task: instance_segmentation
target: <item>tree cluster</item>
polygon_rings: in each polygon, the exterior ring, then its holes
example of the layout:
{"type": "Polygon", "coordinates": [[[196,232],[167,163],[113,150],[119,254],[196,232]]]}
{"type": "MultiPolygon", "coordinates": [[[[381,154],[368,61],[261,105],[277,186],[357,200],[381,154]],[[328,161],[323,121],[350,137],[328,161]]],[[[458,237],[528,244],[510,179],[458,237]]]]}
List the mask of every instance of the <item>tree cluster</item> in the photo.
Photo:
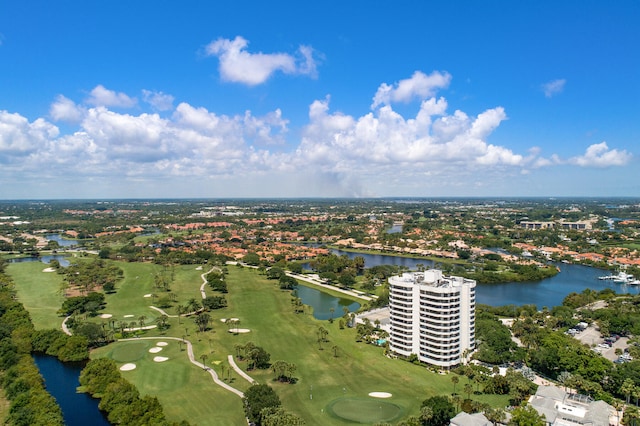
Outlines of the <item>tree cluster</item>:
{"type": "Polygon", "coordinates": [[[4,424],[11,425],[63,426],[63,420],[61,411],[55,400],[44,388],[44,382],[30,354],[32,347],[31,342],[34,329],[28,313],[21,304],[14,299],[12,292],[12,281],[4,272],[3,262],[0,266],[0,366],[1,376],[0,383],[10,404],[8,415],[4,424]]]}
{"type": "Polygon", "coordinates": [[[169,426],[188,426],[186,421],[178,423],[167,421],[163,409],[157,398],[148,396],[141,397],[137,389],[122,377],[114,361],[107,358],[102,358],[90,361],[82,371],[80,377],[80,381],[83,391],[87,392],[94,397],[100,398],[99,408],[106,413],[110,423],[117,425],[144,426],[148,425],[169,426]]]}

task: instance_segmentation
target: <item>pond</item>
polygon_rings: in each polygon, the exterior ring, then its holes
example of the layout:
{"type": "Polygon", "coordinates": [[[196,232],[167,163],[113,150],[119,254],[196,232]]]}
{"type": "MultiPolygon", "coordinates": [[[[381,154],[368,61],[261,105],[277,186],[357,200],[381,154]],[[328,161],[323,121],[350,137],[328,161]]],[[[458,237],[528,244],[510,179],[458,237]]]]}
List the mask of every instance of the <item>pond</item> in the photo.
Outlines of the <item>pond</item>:
{"type": "Polygon", "coordinates": [[[36,256],[28,257],[24,257],[8,259],[7,260],[8,263],[36,262],[40,261],[45,264],[49,264],[53,260],[57,260],[62,267],[66,267],[70,265],[70,261],[69,261],[67,256],[61,255],[46,255],[38,257],[36,256]]]}
{"type": "Polygon", "coordinates": [[[313,314],[316,319],[323,320],[327,320],[331,318],[338,318],[344,315],[344,307],[348,308],[350,312],[355,312],[360,308],[360,304],[349,299],[341,298],[333,296],[319,290],[299,284],[296,289],[298,297],[301,299],[303,304],[313,307],[313,314]],[[333,307],[333,313],[330,311],[333,307]]]}
{"type": "Polygon", "coordinates": [[[54,397],[61,408],[66,426],[83,426],[89,424],[93,426],[109,426],[110,424],[98,408],[99,400],[95,399],[84,393],[78,393],[76,389],[79,385],[79,376],[83,367],[83,363],[63,363],[53,356],[34,354],[33,357],[38,368],[45,381],[45,385],[49,393],[54,397]]]}
{"type": "Polygon", "coordinates": [[[48,234],[44,236],[46,237],[45,238],[50,241],[56,241],[60,247],[65,247],[76,246],[80,243],[76,240],[63,238],[60,234],[48,234]]]}

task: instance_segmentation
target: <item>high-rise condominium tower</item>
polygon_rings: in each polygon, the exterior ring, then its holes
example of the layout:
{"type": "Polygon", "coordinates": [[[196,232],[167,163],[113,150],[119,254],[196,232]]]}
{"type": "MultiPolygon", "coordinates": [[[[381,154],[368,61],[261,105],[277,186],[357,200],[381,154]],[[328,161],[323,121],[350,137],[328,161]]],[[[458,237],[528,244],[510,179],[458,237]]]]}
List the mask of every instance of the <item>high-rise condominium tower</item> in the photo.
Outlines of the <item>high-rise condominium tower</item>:
{"type": "Polygon", "coordinates": [[[447,277],[439,270],[428,270],[424,272],[412,272],[389,278],[390,288],[389,300],[390,314],[390,349],[393,353],[403,356],[417,355],[420,361],[445,368],[449,368],[464,363],[475,347],[475,281],[454,276],[447,277]]]}

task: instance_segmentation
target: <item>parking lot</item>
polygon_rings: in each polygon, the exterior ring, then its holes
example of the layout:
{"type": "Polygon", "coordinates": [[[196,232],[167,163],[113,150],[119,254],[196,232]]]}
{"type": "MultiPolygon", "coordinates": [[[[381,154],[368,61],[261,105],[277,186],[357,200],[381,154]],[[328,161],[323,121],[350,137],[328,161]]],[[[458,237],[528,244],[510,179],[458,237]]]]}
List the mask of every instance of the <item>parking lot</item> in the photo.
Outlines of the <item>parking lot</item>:
{"type": "Polygon", "coordinates": [[[577,339],[588,346],[593,347],[600,353],[606,358],[612,361],[616,360],[618,357],[615,353],[616,348],[620,348],[623,352],[628,346],[628,337],[622,337],[615,342],[613,344],[611,348],[604,348],[597,346],[604,342],[604,338],[600,336],[600,331],[595,326],[591,325],[573,337],[577,339]]]}

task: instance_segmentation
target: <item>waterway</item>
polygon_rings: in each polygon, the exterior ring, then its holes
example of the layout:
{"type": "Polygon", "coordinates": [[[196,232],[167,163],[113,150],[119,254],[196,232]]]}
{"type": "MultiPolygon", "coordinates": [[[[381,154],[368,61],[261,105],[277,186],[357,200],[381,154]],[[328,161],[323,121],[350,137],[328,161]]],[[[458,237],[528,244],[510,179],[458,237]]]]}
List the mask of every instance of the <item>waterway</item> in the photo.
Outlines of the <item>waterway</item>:
{"type": "Polygon", "coordinates": [[[327,320],[331,318],[338,318],[344,315],[343,308],[347,307],[350,312],[355,312],[360,308],[360,304],[349,299],[335,297],[319,290],[299,284],[296,289],[298,297],[301,299],[303,304],[313,307],[313,314],[316,319],[323,320],[327,320]],[[332,314],[331,309],[334,310],[332,314]]]}
{"type": "MultiPolygon", "coordinates": [[[[553,277],[538,282],[512,282],[497,284],[478,284],[476,290],[476,302],[493,306],[534,304],[540,309],[545,306],[549,308],[561,305],[564,298],[569,294],[573,292],[579,293],[588,288],[597,291],[609,288],[619,293],[640,294],[640,286],[627,285],[605,280],[598,280],[599,276],[610,274],[609,272],[586,266],[560,263],[556,265],[562,271],[553,277]]],[[[331,252],[337,255],[345,255],[352,259],[357,256],[364,257],[366,268],[386,264],[403,266],[415,271],[418,265],[422,264],[426,267],[434,267],[434,262],[430,260],[392,256],[381,254],[358,253],[332,249],[331,252]]]]}
{"type": "Polygon", "coordinates": [[[67,256],[61,255],[45,255],[38,257],[24,257],[8,259],[7,260],[8,263],[36,262],[40,261],[45,264],[49,264],[53,260],[57,260],[62,267],[66,267],[70,265],[70,261],[69,261],[67,256]]]}
{"type": "Polygon", "coordinates": [[[56,241],[60,247],[66,247],[77,246],[79,245],[79,241],[71,239],[67,239],[63,238],[60,234],[48,234],[44,236],[46,237],[45,238],[50,241],[56,241]]]}
{"type": "Polygon", "coordinates": [[[56,357],[34,354],[34,359],[39,370],[45,381],[45,385],[48,391],[56,400],[62,409],[64,420],[66,426],[83,426],[87,425],[98,426],[109,426],[110,424],[98,408],[99,400],[94,399],[85,393],[79,393],[75,391],[79,384],[79,376],[82,369],[83,365],[79,363],[62,363],[56,357]]]}

